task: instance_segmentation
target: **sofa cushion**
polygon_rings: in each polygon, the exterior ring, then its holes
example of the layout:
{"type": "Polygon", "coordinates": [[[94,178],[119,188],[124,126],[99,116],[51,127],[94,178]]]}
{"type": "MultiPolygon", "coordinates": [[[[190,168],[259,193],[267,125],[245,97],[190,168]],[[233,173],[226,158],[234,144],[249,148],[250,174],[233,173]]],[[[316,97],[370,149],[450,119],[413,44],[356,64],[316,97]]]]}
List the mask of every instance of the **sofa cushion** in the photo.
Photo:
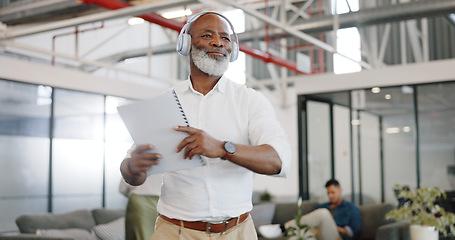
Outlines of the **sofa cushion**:
{"type": "Polygon", "coordinates": [[[125,209],[111,209],[100,208],[92,210],[92,215],[95,221],[96,225],[108,223],[121,217],[124,217],[125,215],[125,209]]]}
{"type": "Polygon", "coordinates": [[[35,234],[27,233],[21,233],[23,234],[11,235],[0,235],[0,240],[74,240],[73,238],[69,237],[52,237],[40,236],[35,234]]]}
{"type": "Polygon", "coordinates": [[[73,239],[74,240],[96,240],[96,239],[89,231],[82,229],[74,228],[71,228],[67,229],[38,229],[36,233],[36,235],[40,236],[51,237],[69,237],[73,239]]]}
{"type": "MultiPolygon", "coordinates": [[[[291,202],[289,203],[280,203],[276,205],[276,208],[274,216],[272,223],[277,224],[283,224],[290,220],[294,219],[295,215],[297,215],[298,211],[298,209],[297,202],[291,202]]],[[[316,208],[319,203],[316,201],[314,201],[307,200],[302,202],[301,208],[302,210],[302,214],[306,214],[312,211],[316,208]]]]}
{"type": "Polygon", "coordinates": [[[275,212],[275,203],[267,202],[269,203],[264,203],[256,204],[254,205],[252,210],[250,213],[253,220],[256,231],[258,231],[259,226],[272,224],[271,223],[275,212]]]}
{"type": "Polygon", "coordinates": [[[359,209],[361,216],[362,220],[362,224],[361,229],[359,235],[360,239],[371,240],[375,239],[375,236],[378,228],[382,225],[393,222],[385,220],[385,214],[394,208],[393,204],[386,203],[377,204],[366,206],[360,206],[359,209]]]}
{"type": "Polygon", "coordinates": [[[105,224],[96,225],[93,229],[93,231],[98,239],[105,240],[123,240],[125,237],[125,219],[126,218],[122,217],[115,220],[105,224]]]}
{"type": "Polygon", "coordinates": [[[25,215],[20,216],[16,219],[16,223],[21,233],[35,233],[39,229],[57,229],[76,228],[80,228],[89,231],[95,226],[95,222],[90,211],[86,210],[77,210],[79,211],[74,211],[60,214],[48,213],[25,215]]]}

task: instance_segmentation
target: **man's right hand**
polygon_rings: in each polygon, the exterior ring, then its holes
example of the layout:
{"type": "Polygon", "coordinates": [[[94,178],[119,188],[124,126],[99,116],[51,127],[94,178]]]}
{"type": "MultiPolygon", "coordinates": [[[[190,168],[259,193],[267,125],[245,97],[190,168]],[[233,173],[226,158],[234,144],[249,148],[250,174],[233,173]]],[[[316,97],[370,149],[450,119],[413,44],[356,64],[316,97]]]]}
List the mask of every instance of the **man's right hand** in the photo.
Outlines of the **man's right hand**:
{"type": "Polygon", "coordinates": [[[125,158],[122,163],[120,167],[122,175],[126,182],[132,185],[140,185],[146,180],[147,176],[147,171],[154,165],[159,164],[159,159],[163,156],[158,153],[153,153],[149,151],[154,149],[154,145],[148,144],[146,145],[141,145],[136,148],[131,154],[131,158],[125,158]]]}
{"type": "Polygon", "coordinates": [[[130,172],[134,175],[138,175],[143,172],[147,172],[153,165],[157,165],[159,163],[159,159],[163,156],[161,154],[157,153],[152,153],[149,151],[154,149],[154,146],[150,144],[146,145],[141,145],[137,147],[136,148],[131,154],[131,156],[128,164],[130,172]]]}
{"type": "Polygon", "coordinates": [[[345,235],[346,235],[346,229],[343,227],[337,226],[338,231],[342,234],[345,235]]]}

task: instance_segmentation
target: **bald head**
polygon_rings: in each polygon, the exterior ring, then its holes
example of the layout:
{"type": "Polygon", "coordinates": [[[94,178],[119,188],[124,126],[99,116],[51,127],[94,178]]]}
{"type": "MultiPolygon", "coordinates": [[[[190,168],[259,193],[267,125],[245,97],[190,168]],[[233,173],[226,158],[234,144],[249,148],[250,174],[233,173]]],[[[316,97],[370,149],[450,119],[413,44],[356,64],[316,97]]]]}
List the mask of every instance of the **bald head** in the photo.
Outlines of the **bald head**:
{"type": "Polygon", "coordinates": [[[192,29],[194,28],[195,24],[196,26],[200,24],[217,24],[222,23],[226,29],[226,32],[229,36],[229,24],[225,18],[218,14],[210,12],[207,13],[199,17],[195,20],[193,21],[189,27],[187,32],[191,35],[192,29]]]}

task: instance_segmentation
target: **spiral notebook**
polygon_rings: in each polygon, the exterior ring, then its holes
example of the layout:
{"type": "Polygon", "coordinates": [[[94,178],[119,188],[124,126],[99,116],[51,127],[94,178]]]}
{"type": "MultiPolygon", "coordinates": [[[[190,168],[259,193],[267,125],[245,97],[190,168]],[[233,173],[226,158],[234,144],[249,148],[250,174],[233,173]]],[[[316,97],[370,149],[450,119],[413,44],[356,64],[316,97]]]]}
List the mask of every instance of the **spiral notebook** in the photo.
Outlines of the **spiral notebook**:
{"type": "Polygon", "coordinates": [[[118,111],[132,138],[137,146],[145,144],[152,144],[156,147],[152,152],[162,153],[162,157],[159,164],[154,166],[149,170],[148,175],[174,171],[202,166],[204,162],[200,156],[196,156],[191,159],[184,159],[183,154],[183,150],[177,154],[175,151],[179,143],[188,135],[182,132],[178,132],[173,129],[174,126],[189,126],[185,114],[175,91],[168,91],[156,97],[147,100],[143,100],[118,107],[118,111]]]}

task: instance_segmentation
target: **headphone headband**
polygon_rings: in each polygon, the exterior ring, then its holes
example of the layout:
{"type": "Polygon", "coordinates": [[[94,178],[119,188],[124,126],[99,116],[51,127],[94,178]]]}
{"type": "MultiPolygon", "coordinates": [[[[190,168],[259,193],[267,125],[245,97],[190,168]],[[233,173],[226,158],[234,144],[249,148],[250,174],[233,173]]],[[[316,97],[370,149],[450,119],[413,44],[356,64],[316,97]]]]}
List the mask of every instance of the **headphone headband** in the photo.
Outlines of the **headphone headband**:
{"type": "Polygon", "coordinates": [[[239,43],[237,35],[231,22],[225,16],[220,13],[212,11],[205,11],[196,14],[192,16],[182,28],[178,37],[176,49],[178,53],[184,56],[189,55],[191,48],[191,36],[187,32],[194,22],[200,17],[207,14],[215,14],[225,19],[228,23],[232,31],[233,41],[231,41],[232,45],[231,57],[230,61],[232,62],[236,60],[238,56],[239,48],[239,43]]]}

